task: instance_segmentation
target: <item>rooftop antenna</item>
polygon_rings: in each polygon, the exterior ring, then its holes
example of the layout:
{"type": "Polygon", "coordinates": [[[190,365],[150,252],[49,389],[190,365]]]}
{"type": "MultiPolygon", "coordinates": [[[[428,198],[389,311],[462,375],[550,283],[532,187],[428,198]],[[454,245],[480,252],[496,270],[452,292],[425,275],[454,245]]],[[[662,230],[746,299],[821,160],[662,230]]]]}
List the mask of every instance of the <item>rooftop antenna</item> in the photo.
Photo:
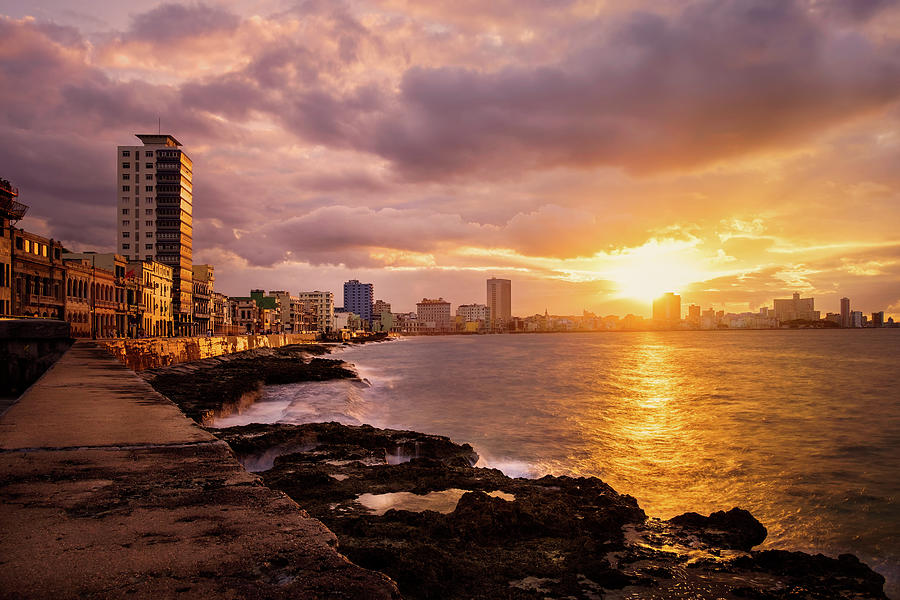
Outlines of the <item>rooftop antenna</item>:
{"type": "Polygon", "coordinates": [[[158,134],[161,134],[161,118],[158,114],[158,134]]]}

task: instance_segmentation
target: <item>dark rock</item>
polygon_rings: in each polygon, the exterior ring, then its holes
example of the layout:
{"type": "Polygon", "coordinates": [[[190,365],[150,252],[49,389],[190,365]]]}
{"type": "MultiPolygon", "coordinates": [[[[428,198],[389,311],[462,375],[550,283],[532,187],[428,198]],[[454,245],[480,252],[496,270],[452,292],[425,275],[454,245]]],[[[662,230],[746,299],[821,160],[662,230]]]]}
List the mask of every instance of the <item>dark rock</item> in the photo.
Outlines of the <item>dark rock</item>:
{"type": "Polygon", "coordinates": [[[173,401],[186,415],[203,424],[209,423],[212,419],[228,415],[256,401],[263,385],[341,379],[355,379],[358,375],[340,360],[311,358],[310,354],[324,351],[325,347],[314,345],[291,345],[278,348],[265,348],[202,360],[192,363],[149,369],[140,374],[158,391],[173,401]]]}
{"type": "Polygon", "coordinates": [[[681,527],[697,535],[705,541],[726,548],[748,550],[764,541],[767,535],[767,529],[747,511],[739,508],[733,508],[728,511],[717,511],[706,517],[694,512],[688,512],[670,519],[668,522],[681,527]]]}

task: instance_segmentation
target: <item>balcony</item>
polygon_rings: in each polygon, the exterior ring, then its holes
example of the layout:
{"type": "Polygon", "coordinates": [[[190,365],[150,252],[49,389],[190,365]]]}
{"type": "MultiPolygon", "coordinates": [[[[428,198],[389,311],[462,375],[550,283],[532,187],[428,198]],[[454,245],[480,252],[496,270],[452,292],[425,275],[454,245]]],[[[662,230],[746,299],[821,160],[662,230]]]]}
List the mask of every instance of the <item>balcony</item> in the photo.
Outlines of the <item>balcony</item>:
{"type": "MultiPolygon", "coordinates": [[[[10,192],[13,196],[9,197],[0,196],[0,214],[13,221],[18,221],[24,217],[29,207],[26,205],[16,201],[13,198],[17,196],[18,192],[15,188],[11,188],[10,192]]],[[[0,189],[4,186],[0,185],[0,189]]]]}

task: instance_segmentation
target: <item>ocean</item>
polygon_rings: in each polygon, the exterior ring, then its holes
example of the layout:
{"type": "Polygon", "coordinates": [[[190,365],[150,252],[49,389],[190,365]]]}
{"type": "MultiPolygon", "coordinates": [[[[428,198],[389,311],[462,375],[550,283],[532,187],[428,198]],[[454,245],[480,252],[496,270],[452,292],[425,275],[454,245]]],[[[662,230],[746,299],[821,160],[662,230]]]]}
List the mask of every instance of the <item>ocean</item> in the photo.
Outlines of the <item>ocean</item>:
{"type": "Polygon", "coordinates": [[[748,509],[770,532],[763,546],[829,554],[853,553],[886,577],[889,597],[900,593],[900,330],[810,330],[590,333],[423,337],[345,348],[334,355],[354,364],[368,385],[344,381],[268,386],[261,400],[241,413],[215,422],[220,427],[257,422],[297,423],[327,421],[407,429],[450,436],[454,441],[471,443],[481,457],[479,465],[497,468],[511,476],[537,477],[546,474],[600,477],[620,492],[634,496],[648,515],[666,519],[690,510],[704,514],[736,506],[748,509]]]}

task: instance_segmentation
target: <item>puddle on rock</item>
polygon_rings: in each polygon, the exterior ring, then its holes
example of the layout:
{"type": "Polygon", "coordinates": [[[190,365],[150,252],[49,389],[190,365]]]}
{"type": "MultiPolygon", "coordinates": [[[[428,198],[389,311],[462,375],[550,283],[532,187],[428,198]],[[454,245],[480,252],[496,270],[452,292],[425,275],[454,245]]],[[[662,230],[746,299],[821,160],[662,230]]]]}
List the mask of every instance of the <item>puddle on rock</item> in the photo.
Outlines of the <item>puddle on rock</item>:
{"type": "MultiPolygon", "coordinates": [[[[470,490],[452,488],[445,490],[432,492],[422,495],[414,494],[410,492],[394,492],[382,494],[375,494],[365,493],[358,496],[357,501],[376,515],[381,515],[391,509],[404,510],[418,512],[429,510],[446,514],[453,512],[460,498],[470,490]]],[[[498,490],[487,493],[488,495],[508,501],[516,500],[514,495],[498,490]]]]}

